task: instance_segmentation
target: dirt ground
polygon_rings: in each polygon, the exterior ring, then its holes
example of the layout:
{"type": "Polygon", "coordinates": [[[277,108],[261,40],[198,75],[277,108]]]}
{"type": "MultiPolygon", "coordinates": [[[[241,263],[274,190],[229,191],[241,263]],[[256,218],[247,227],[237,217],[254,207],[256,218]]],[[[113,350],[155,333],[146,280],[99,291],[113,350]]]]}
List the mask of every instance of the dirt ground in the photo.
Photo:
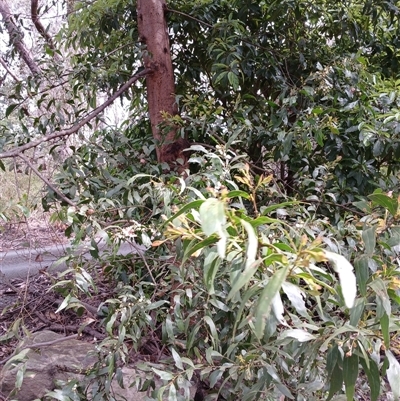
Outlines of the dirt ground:
{"type": "Polygon", "coordinates": [[[66,242],[62,226],[50,223],[48,214],[42,213],[37,213],[29,218],[29,220],[20,220],[17,222],[0,222],[0,252],[7,252],[7,251],[27,248],[36,249],[55,244],[61,244],[66,242]]]}

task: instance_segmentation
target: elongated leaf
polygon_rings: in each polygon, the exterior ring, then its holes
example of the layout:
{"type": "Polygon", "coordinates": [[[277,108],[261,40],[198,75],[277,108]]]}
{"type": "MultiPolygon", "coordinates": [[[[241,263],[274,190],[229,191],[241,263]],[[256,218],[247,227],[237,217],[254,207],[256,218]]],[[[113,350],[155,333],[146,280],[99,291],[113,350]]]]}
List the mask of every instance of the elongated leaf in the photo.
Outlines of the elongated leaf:
{"type": "Polygon", "coordinates": [[[205,259],[204,266],[204,282],[209,294],[212,295],[215,293],[214,286],[214,281],[220,265],[221,261],[221,259],[217,256],[215,252],[211,252],[205,259]]]}
{"type": "Polygon", "coordinates": [[[387,377],[395,400],[399,400],[400,398],[400,365],[396,358],[392,353],[391,351],[387,350],[386,351],[386,356],[388,359],[389,363],[389,367],[387,370],[387,377]]]}
{"type": "Polygon", "coordinates": [[[277,294],[286,278],[289,268],[289,264],[276,272],[268,282],[261,294],[256,307],[254,317],[255,333],[258,338],[262,338],[265,328],[266,321],[271,309],[272,303],[275,296],[277,294]]]}
{"type": "Polygon", "coordinates": [[[10,104],[7,108],[5,113],[5,117],[8,117],[12,112],[18,105],[19,104],[17,104],[13,103],[15,104],[10,104]]]}
{"type": "Polygon", "coordinates": [[[232,190],[225,196],[228,198],[241,197],[246,199],[250,199],[250,196],[247,192],[239,190],[232,190]]]}
{"type": "Polygon", "coordinates": [[[383,194],[372,194],[367,197],[370,199],[375,203],[380,206],[384,207],[386,209],[394,216],[396,216],[398,208],[398,203],[397,199],[392,198],[387,195],[383,194]]]}
{"type": "Polygon", "coordinates": [[[250,223],[254,228],[260,227],[258,226],[263,225],[275,223],[282,223],[277,219],[276,219],[264,216],[262,216],[250,221],[250,223]]]}
{"type": "Polygon", "coordinates": [[[163,223],[163,227],[172,221],[176,218],[188,211],[192,209],[196,209],[196,210],[206,201],[202,200],[197,200],[192,202],[191,202],[183,207],[176,213],[171,217],[163,223]]]}
{"type": "Polygon", "coordinates": [[[360,257],[355,259],[354,264],[356,275],[357,282],[361,295],[365,297],[367,292],[367,282],[370,276],[369,267],[368,263],[369,259],[367,255],[363,255],[360,257]]]}
{"type": "Polygon", "coordinates": [[[330,382],[329,393],[327,400],[327,401],[331,400],[334,395],[339,391],[341,390],[343,382],[343,373],[338,363],[336,363],[333,369],[330,382]]]}
{"type": "Polygon", "coordinates": [[[287,206],[291,206],[300,204],[302,202],[294,201],[292,202],[283,202],[279,204],[276,204],[266,207],[262,210],[262,214],[265,215],[277,209],[286,207],[287,206]]]}
{"type": "Polygon", "coordinates": [[[381,318],[380,321],[381,329],[384,340],[384,343],[387,349],[391,348],[390,347],[390,340],[389,321],[389,316],[385,313],[384,313],[381,318]]]}
{"type": "Polygon", "coordinates": [[[364,311],[365,305],[365,299],[361,298],[362,299],[357,299],[354,306],[350,311],[350,324],[355,327],[357,327],[361,317],[364,311]]]}
{"type": "Polygon", "coordinates": [[[353,272],[353,266],[341,255],[328,251],[324,251],[324,253],[329,262],[331,262],[332,266],[334,270],[338,275],[342,290],[342,294],[346,305],[348,308],[352,308],[354,304],[355,299],[357,290],[356,285],[356,278],[353,272]]]}
{"type": "Polygon", "coordinates": [[[328,377],[331,377],[333,373],[334,368],[338,361],[338,358],[340,358],[340,353],[338,347],[336,343],[330,347],[328,351],[327,358],[326,368],[328,375],[328,377]]]}
{"type": "Polygon", "coordinates": [[[173,379],[173,374],[169,372],[163,371],[153,367],[152,370],[159,376],[161,380],[164,380],[169,381],[173,379]]]}
{"type": "Polygon", "coordinates": [[[201,220],[201,226],[204,233],[209,236],[215,233],[219,233],[226,222],[225,209],[224,204],[221,200],[214,198],[209,198],[200,205],[199,212],[201,220]]]}
{"type": "Polygon", "coordinates": [[[283,316],[284,314],[284,308],[282,300],[279,292],[277,292],[274,297],[272,301],[272,311],[280,324],[287,326],[287,323],[283,316]]]}
{"type": "Polygon", "coordinates": [[[344,355],[343,366],[343,379],[345,386],[346,395],[348,401],[353,401],[355,390],[355,386],[358,375],[359,369],[359,358],[357,354],[353,353],[352,355],[348,356],[344,355]]]}
{"type": "Polygon", "coordinates": [[[365,250],[368,255],[371,256],[374,254],[376,243],[376,238],[375,231],[376,233],[376,228],[377,227],[373,226],[362,231],[362,238],[365,245],[365,250]]]}
{"type": "Polygon", "coordinates": [[[247,233],[248,236],[248,240],[246,256],[245,270],[249,267],[255,262],[257,254],[258,246],[258,238],[256,234],[254,229],[251,224],[243,220],[239,220],[245,229],[247,233]]]}
{"type": "Polygon", "coordinates": [[[171,348],[171,352],[174,360],[175,361],[175,365],[178,369],[183,370],[183,364],[180,356],[174,348],[171,348]]]}
{"type": "Polygon", "coordinates": [[[373,289],[377,296],[377,318],[381,318],[385,312],[390,317],[391,311],[391,304],[390,299],[388,295],[386,285],[384,281],[380,278],[376,278],[370,283],[370,287],[373,289]]]}
{"type": "Polygon", "coordinates": [[[288,329],[290,330],[285,330],[279,337],[279,339],[283,339],[288,337],[293,338],[300,342],[305,342],[313,340],[316,338],[314,335],[307,331],[302,329],[288,329]]]}
{"type": "Polygon", "coordinates": [[[199,242],[195,245],[186,249],[185,252],[184,256],[182,260],[182,265],[186,262],[188,258],[198,251],[209,246],[214,244],[218,242],[218,238],[216,235],[212,235],[199,242]]]}
{"type": "Polygon", "coordinates": [[[304,297],[305,299],[305,293],[296,285],[292,283],[288,282],[284,282],[282,285],[282,289],[287,296],[290,301],[292,305],[301,316],[308,318],[310,318],[306,307],[304,297]]]}
{"type": "Polygon", "coordinates": [[[378,399],[380,392],[380,378],[379,369],[375,362],[371,359],[370,358],[367,365],[366,361],[362,358],[361,357],[360,362],[367,376],[369,385],[370,387],[370,393],[371,401],[375,401],[378,399]]]}
{"type": "Polygon", "coordinates": [[[228,295],[227,300],[229,300],[233,298],[236,294],[243,286],[247,285],[257,270],[259,265],[263,262],[262,261],[261,259],[256,261],[250,266],[237,276],[228,295]]]}

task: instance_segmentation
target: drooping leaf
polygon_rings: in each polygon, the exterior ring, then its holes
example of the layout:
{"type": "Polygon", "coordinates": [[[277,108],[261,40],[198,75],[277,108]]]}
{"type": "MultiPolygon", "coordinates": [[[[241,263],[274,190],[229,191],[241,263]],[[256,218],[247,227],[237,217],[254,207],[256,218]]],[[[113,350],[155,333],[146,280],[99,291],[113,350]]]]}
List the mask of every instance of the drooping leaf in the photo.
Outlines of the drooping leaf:
{"type": "Polygon", "coordinates": [[[367,290],[367,282],[369,278],[370,274],[369,267],[369,259],[367,255],[363,255],[360,257],[356,258],[354,262],[354,266],[356,274],[357,283],[359,287],[360,292],[362,296],[366,296],[367,290]]]}
{"type": "Polygon", "coordinates": [[[342,290],[342,294],[346,305],[348,308],[352,308],[354,304],[355,299],[357,290],[356,285],[356,278],[353,272],[353,266],[341,255],[327,251],[323,251],[327,259],[331,263],[334,270],[338,275],[342,290]]]}
{"type": "Polygon", "coordinates": [[[279,337],[279,339],[283,339],[289,337],[295,339],[300,342],[305,342],[314,340],[316,338],[314,335],[307,331],[302,329],[288,329],[290,330],[285,330],[279,337]]]}
{"type": "Polygon", "coordinates": [[[391,351],[390,350],[386,350],[386,356],[389,362],[389,367],[386,372],[387,373],[387,377],[395,400],[399,400],[400,398],[400,365],[398,361],[391,351]]]}
{"type": "Polygon", "coordinates": [[[365,250],[368,255],[368,256],[372,256],[374,254],[376,243],[376,235],[375,237],[376,228],[375,226],[362,230],[362,235],[363,241],[365,245],[365,250]]]}
{"type": "Polygon", "coordinates": [[[266,321],[271,309],[272,303],[275,296],[281,288],[283,282],[284,282],[289,269],[289,264],[276,271],[265,287],[260,295],[259,299],[256,306],[254,316],[255,333],[258,338],[261,338],[264,332],[266,321]]]}
{"type": "Polygon", "coordinates": [[[355,390],[356,381],[358,376],[359,368],[359,358],[357,354],[353,353],[349,356],[345,355],[343,361],[343,380],[345,385],[345,389],[347,398],[347,401],[352,401],[354,396],[355,390]]]}
{"type": "Polygon", "coordinates": [[[342,389],[343,381],[343,372],[338,363],[338,361],[334,366],[332,372],[332,374],[330,378],[330,383],[329,392],[328,396],[327,401],[330,401],[335,394],[342,389]]]}
{"type": "Polygon", "coordinates": [[[390,347],[390,335],[389,322],[390,324],[389,316],[385,313],[384,312],[382,316],[380,319],[380,324],[385,346],[389,349],[390,347]]]}
{"type": "Polygon", "coordinates": [[[369,200],[370,199],[376,204],[383,207],[389,211],[393,216],[396,216],[398,208],[398,200],[394,198],[392,198],[385,194],[379,194],[375,193],[368,196],[369,200]]]}
{"type": "Polygon", "coordinates": [[[240,220],[241,223],[245,229],[247,233],[248,239],[246,255],[246,259],[245,268],[246,269],[252,265],[255,262],[257,254],[258,246],[258,238],[254,229],[251,224],[244,220],[240,220]]]}
{"type": "Polygon", "coordinates": [[[201,220],[201,226],[204,233],[209,236],[215,233],[219,233],[226,224],[226,220],[224,203],[220,200],[215,198],[209,198],[200,205],[199,211],[200,216],[201,220]]]}
{"type": "Polygon", "coordinates": [[[370,391],[371,401],[375,401],[379,398],[381,384],[380,383],[380,375],[378,367],[375,362],[371,359],[370,358],[367,365],[366,361],[362,358],[360,360],[361,366],[362,364],[363,369],[367,376],[369,385],[370,387],[370,391]]]}
{"type": "Polygon", "coordinates": [[[308,318],[310,317],[307,310],[305,303],[305,294],[303,290],[302,290],[296,285],[287,281],[282,284],[282,289],[287,296],[290,301],[292,305],[301,316],[308,318]]]}

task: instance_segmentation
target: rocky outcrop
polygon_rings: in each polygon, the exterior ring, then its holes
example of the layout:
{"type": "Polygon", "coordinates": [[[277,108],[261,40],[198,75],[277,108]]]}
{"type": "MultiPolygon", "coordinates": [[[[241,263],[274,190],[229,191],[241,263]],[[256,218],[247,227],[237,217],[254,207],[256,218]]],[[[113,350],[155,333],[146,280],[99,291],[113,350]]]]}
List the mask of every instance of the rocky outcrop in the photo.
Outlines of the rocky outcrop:
{"type": "MultiPolygon", "coordinates": [[[[19,354],[20,358],[16,361],[17,356],[9,360],[3,368],[0,374],[0,400],[2,395],[8,399],[23,401],[32,401],[42,398],[47,392],[55,389],[57,380],[66,381],[73,378],[84,380],[84,372],[97,361],[97,358],[94,345],[73,338],[65,340],[62,335],[49,331],[41,331],[34,334],[20,344],[18,348],[22,350],[19,354]],[[23,365],[25,363],[25,371],[23,381],[18,392],[15,392],[16,383],[18,376],[18,372],[23,365]],[[38,347],[34,348],[36,343],[38,347]]],[[[148,399],[145,393],[138,392],[133,384],[139,376],[143,376],[142,372],[130,367],[124,367],[122,371],[124,388],[120,387],[116,381],[111,385],[114,397],[118,400],[141,401],[148,399]]],[[[191,400],[196,390],[193,385],[190,397],[191,400]]],[[[155,376],[154,380],[157,386],[162,384],[155,376]]]]}
{"type": "MultiPolygon", "coordinates": [[[[97,361],[94,345],[74,339],[63,340],[63,336],[50,331],[43,331],[34,334],[28,339],[22,342],[19,347],[25,353],[24,360],[26,360],[24,378],[19,391],[10,399],[21,401],[31,401],[42,398],[48,391],[54,390],[56,381],[61,380],[66,381],[72,378],[84,379],[84,371],[97,361]],[[42,346],[43,344],[55,342],[60,341],[53,344],[42,346]],[[39,344],[40,348],[34,348],[34,344],[39,344]],[[32,348],[22,349],[27,346],[32,348]]],[[[5,396],[15,393],[15,389],[18,372],[23,362],[10,360],[3,368],[0,375],[0,391],[5,396]]],[[[128,388],[138,374],[134,369],[124,368],[123,373],[125,389],[121,388],[116,382],[113,386],[113,391],[122,399],[127,399],[131,401],[143,401],[146,395],[139,393],[133,388],[128,388]]]]}
{"type": "MultiPolygon", "coordinates": [[[[79,377],[79,372],[84,370],[97,361],[96,355],[90,355],[94,350],[94,345],[74,339],[70,339],[38,348],[25,349],[22,351],[26,360],[24,378],[20,390],[11,398],[20,401],[31,401],[43,397],[47,391],[55,389],[55,380],[66,380],[72,376],[79,377]]],[[[3,395],[8,396],[15,389],[18,371],[20,370],[22,362],[11,359],[3,368],[0,375],[0,390],[3,395]]],[[[27,346],[52,342],[63,338],[63,336],[50,331],[44,331],[33,334],[30,338],[25,340],[19,347],[21,349],[27,346]]]]}

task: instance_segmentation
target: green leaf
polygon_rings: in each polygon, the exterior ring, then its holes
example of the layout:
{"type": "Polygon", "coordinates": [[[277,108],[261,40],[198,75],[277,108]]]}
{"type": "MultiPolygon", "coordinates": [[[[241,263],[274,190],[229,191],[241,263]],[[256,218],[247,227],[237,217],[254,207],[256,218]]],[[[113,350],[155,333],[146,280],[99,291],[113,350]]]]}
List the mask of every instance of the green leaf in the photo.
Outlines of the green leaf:
{"type": "Polygon", "coordinates": [[[169,381],[173,379],[173,374],[169,372],[163,371],[153,367],[152,370],[159,376],[161,380],[164,380],[169,381]]]}
{"type": "Polygon", "coordinates": [[[396,358],[392,353],[390,350],[386,350],[386,356],[389,362],[389,367],[387,370],[387,377],[395,400],[399,400],[400,398],[400,365],[396,358]]]}
{"type": "Polygon", "coordinates": [[[365,305],[365,299],[360,298],[356,300],[355,304],[351,310],[350,311],[350,325],[357,327],[361,317],[364,311],[365,305]]]}
{"type": "Polygon", "coordinates": [[[66,308],[68,305],[70,301],[72,296],[70,295],[72,294],[68,294],[58,308],[55,313],[57,313],[66,308]]]}
{"type": "Polygon", "coordinates": [[[365,250],[368,255],[371,256],[374,254],[376,243],[376,238],[375,234],[376,228],[375,226],[362,230],[362,235],[363,241],[365,245],[365,250]]]}
{"type": "Polygon", "coordinates": [[[333,369],[332,374],[330,377],[329,395],[328,396],[327,401],[331,400],[334,395],[339,391],[342,389],[343,379],[343,373],[341,369],[340,368],[338,363],[336,363],[333,369]]]}
{"type": "Polygon", "coordinates": [[[239,190],[231,190],[225,197],[230,199],[236,197],[241,197],[246,199],[250,199],[251,197],[247,192],[239,190]]]}
{"type": "Polygon", "coordinates": [[[389,325],[390,321],[389,316],[385,313],[384,313],[381,318],[380,321],[381,329],[384,341],[385,346],[388,350],[390,347],[390,332],[389,325]]]}
{"type": "Polygon", "coordinates": [[[183,207],[176,213],[171,217],[163,223],[163,227],[184,213],[188,211],[194,209],[196,210],[206,201],[202,200],[197,200],[192,202],[191,202],[183,207]]]}
{"type": "Polygon", "coordinates": [[[203,273],[204,281],[205,285],[209,294],[209,295],[213,295],[215,292],[214,287],[214,283],[216,275],[218,271],[218,269],[221,263],[221,260],[215,252],[210,252],[206,257],[204,263],[204,275],[203,273]]]}
{"type": "Polygon", "coordinates": [[[380,378],[379,369],[375,362],[371,359],[370,358],[367,365],[367,362],[362,358],[361,357],[360,361],[364,371],[367,375],[368,381],[370,388],[370,393],[371,401],[375,401],[378,399],[380,392],[380,378]]]}
{"type": "Polygon", "coordinates": [[[228,295],[227,300],[229,300],[233,298],[236,294],[243,286],[247,285],[257,270],[259,266],[262,262],[262,260],[261,259],[256,261],[237,276],[228,295]]]}
{"type": "Polygon", "coordinates": [[[260,295],[259,299],[256,306],[254,316],[255,333],[258,338],[262,337],[265,329],[265,325],[272,306],[273,299],[278,292],[282,286],[282,284],[285,280],[290,267],[291,266],[287,265],[276,272],[268,282],[260,295]]]}
{"type": "Polygon", "coordinates": [[[265,215],[277,209],[286,207],[287,206],[292,206],[300,204],[302,202],[295,201],[291,201],[293,202],[283,202],[279,204],[274,204],[270,206],[266,207],[262,209],[262,214],[265,215]]]}
{"type": "Polygon", "coordinates": [[[248,241],[247,248],[246,257],[245,270],[249,267],[255,262],[257,254],[258,246],[258,238],[254,229],[251,224],[241,219],[240,221],[247,233],[248,237],[248,241]]]}
{"type": "Polygon", "coordinates": [[[221,200],[214,198],[209,198],[200,205],[199,211],[201,222],[201,226],[204,233],[209,236],[215,233],[220,233],[225,225],[226,223],[225,208],[224,204],[221,200]]]}
{"type": "Polygon", "coordinates": [[[237,90],[239,86],[239,79],[237,75],[232,72],[229,72],[228,74],[228,78],[229,82],[232,86],[234,90],[237,90]]]}
{"type": "Polygon", "coordinates": [[[178,369],[182,370],[184,369],[182,361],[180,356],[173,347],[172,349],[171,347],[171,351],[174,361],[175,361],[175,365],[178,369]]]}
{"type": "Polygon", "coordinates": [[[367,293],[367,283],[370,275],[369,268],[369,259],[367,255],[362,255],[354,260],[354,265],[356,276],[357,282],[361,295],[365,297],[367,293]]]}
{"type": "Polygon", "coordinates": [[[376,293],[377,297],[377,318],[381,318],[385,312],[390,317],[391,311],[391,304],[390,299],[388,295],[386,285],[384,281],[379,278],[375,278],[369,285],[372,290],[376,293]]]}
{"type": "Polygon", "coordinates": [[[305,342],[313,340],[316,338],[314,335],[307,331],[302,329],[289,329],[285,331],[279,336],[279,340],[281,340],[288,337],[293,338],[300,342],[305,342]]]}
{"type": "Polygon", "coordinates": [[[185,250],[184,256],[182,260],[182,264],[184,264],[190,256],[191,256],[199,250],[205,248],[206,248],[218,242],[218,238],[216,235],[212,235],[205,239],[196,243],[196,245],[188,247],[185,250]]]}
{"type": "Polygon", "coordinates": [[[338,347],[339,346],[335,343],[329,348],[327,356],[326,370],[327,370],[328,377],[331,377],[336,364],[337,364],[338,358],[340,358],[340,353],[338,347]]]}
{"type": "Polygon", "coordinates": [[[12,112],[18,105],[19,104],[12,103],[14,104],[10,104],[7,108],[5,112],[5,117],[8,117],[12,112]]]}
{"type": "Polygon", "coordinates": [[[306,318],[310,318],[305,303],[305,295],[304,291],[294,284],[287,281],[282,284],[282,289],[287,296],[292,305],[300,315],[306,318]]]}
{"type": "Polygon", "coordinates": [[[345,386],[346,395],[348,401],[352,401],[354,396],[355,390],[355,386],[358,375],[359,369],[359,358],[357,354],[353,353],[352,355],[348,356],[345,355],[343,361],[343,379],[345,386]]]}
{"type": "Polygon", "coordinates": [[[368,196],[369,200],[370,199],[376,204],[383,207],[389,211],[393,216],[396,216],[398,209],[398,200],[394,198],[389,197],[388,195],[382,194],[376,194],[376,193],[368,196]]]}

